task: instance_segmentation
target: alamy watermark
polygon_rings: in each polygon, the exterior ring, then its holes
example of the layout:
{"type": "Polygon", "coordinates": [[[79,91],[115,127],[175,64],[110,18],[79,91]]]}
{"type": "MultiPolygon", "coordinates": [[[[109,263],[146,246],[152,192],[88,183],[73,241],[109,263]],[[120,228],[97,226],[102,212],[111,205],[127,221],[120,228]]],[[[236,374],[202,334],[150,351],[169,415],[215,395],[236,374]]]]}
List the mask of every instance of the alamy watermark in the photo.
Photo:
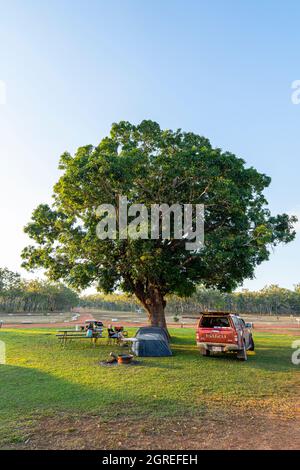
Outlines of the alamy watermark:
{"type": "Polygon", "coordinates": [[[291,96],[291,100],[293,104],[298,105],[300,104],[300,80],[294,80],[292,83],[291,87],[293,91],[292,92],[291,96]]]}
{"type": "Polygon", "coordinates": [[[178,203],[170,205],[166,204],[151,204],[150,208],[143,204],[128,204],[127,196],[120,196],[117,207],[111,204],[103,204],[99,205],[96,211],[96,215],[101,219],[97,225],[96,232],[98,238],[102,240],[109,239],[144,239],[185,240],[185,249],[189,251],[196,251],[201,250],[204,246],[204,204],[180,204],[178,203]]]}
{"type": "Polygon", "coordinates": [[[291,359],[291,362],[295,365],[300,365],[300,340],[296,340],[292,343],[291,347],[296,350],[292,353],[291,359]]]}
{"type": "Polygon", "coordinates": [[[6,347],[5,342],[0,340],[0,365],[2,364],[6,364],[6,347]]]}

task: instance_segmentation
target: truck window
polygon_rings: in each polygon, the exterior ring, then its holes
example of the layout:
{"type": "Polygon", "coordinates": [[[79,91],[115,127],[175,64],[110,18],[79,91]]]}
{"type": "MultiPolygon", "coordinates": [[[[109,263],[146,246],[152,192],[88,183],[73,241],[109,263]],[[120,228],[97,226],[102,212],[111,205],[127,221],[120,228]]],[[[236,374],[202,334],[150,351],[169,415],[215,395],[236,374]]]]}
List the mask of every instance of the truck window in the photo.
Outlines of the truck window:
{"type": "Polygon", "coordinates": [[[225,327],[230,327],[229,319],[226,317],[217,317],[203,316],[200,323],[200,326],[206,328],[225,327]]]}
{"type": "Polygon", "coordinates": [[[232,319],[235,326],[235,328],[239,329],[241,325],[238,317],[234,316],[233,315],[232,319]]]}

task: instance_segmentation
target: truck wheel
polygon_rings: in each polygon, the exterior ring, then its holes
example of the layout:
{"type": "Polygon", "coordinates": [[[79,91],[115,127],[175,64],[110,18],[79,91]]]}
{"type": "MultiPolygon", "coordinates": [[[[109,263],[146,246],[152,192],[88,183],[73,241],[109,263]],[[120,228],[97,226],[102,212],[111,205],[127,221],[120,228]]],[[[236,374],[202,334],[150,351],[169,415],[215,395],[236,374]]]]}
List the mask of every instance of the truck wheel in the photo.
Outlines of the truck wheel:
{"type": "Polygon", "coordinates": [[[208,349],[204,348],[202,348],[201,352],[202,356],[208,356],[210,355],[210,351],[208,349]]]}
{"type": "Polygon", "coordinates": [[[243,349],[239,351],[238,350],[237,357],[238,359],[244,361],[248,360],[247,359],[247,353],[245,343],[243,343],[243,349]]]}
{"type": "Polygon", "coordinates": [[[250,351],[254,351],[255,347],[253,338],[251,335],[250,341],[250,345],[249,349],[250,351]]]}

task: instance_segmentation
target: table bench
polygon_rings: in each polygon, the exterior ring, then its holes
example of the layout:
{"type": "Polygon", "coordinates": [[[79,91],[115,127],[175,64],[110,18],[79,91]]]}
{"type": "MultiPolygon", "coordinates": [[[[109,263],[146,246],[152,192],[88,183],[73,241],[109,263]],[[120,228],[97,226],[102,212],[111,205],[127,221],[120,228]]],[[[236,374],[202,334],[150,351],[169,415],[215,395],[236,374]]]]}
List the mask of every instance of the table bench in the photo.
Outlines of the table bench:
{"type": "Polygon", "coordinates": [[[87,335],[79,331],[78,333],[76,330],[60,330],[56,336],[61,342],[61,346],[65,346],[69,340],[86,339],[90,340],[93,344],[95,348],[97,341],[101,336],[100,334],[95,334],[94,333],[92,337],[85,336],[87,335]]]}

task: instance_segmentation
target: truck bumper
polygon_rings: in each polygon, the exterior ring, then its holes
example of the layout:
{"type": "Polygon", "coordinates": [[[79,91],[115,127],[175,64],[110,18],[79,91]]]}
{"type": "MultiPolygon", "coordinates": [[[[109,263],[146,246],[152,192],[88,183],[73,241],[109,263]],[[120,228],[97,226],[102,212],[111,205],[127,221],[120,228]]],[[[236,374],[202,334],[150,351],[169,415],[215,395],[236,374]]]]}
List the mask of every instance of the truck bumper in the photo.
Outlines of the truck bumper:
{"type": "Polygon", "coordinates": [[[240,349],[237,344],[219,343],[211,343],[201,342],[197,342],[197,346],[202,349],[205,349],[213,352],[214,348],[221,348],[221,352],[237,351],[240,349]]]}

